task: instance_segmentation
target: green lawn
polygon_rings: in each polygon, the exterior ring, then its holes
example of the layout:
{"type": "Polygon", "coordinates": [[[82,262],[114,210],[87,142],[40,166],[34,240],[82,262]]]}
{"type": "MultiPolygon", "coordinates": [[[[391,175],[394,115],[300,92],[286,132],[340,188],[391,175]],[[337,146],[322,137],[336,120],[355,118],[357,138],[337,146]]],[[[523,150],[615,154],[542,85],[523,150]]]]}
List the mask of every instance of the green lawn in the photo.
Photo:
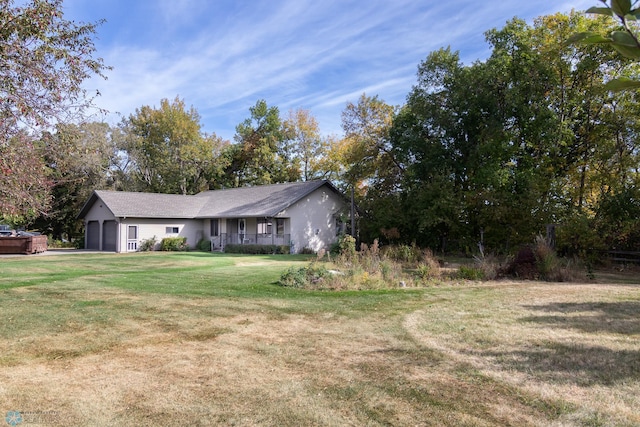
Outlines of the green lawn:
{"type": "Polygon", "coordinates": [[[640,284],[627,278],[617,285],[609,275],[605,283],[565,284],[529,282],[461,282],[422,288],[377,291],[317,292],[284,288],[276,284],[281,273],[292,265],[305,265],[307,256],[240,256],[191,252],[187,253],[92,254],[4,258],[0,260],[0,346],[0,416],[10,411],[25,412],[25,422],[58,425],[463,425],[574,425],[579,426],[640,425],[640,284]]]}

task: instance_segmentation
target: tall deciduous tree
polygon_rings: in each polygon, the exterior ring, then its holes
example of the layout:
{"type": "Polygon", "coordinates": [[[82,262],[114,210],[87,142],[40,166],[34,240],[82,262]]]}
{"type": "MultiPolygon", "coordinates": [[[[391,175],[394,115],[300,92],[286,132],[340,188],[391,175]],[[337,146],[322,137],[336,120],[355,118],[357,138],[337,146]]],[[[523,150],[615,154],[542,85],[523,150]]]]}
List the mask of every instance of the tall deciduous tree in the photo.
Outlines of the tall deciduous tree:
{"type": "Polygon", "coordinates": [[[311,115],[310,111],[302,109],[290,110],[287,117],[283,124],[283,128],[286,150],[289,154],[289,158],[290,168],[301,168],[301,178],[305,181],[322,178],[326,175],[322,167],[328,148],[328,141],[321,136],[319,127],[316,119],[311,115]]]}
{"type": "Polygon", "coordinates": [[[0,199],[0,214],[6,215],[43,213],[47,209],[49,196],[46,174],[42,174],[41,161],[37,167],[34,163],[44,153],[34,149],[40,130],[75,117],[92,103],[82,82],[95,75],[101,76],[107,68],[101,59],[95,57],[94,35],[100,22],[88,24],[78,23],[64,19],[62,0],[32,0],[15,4],[14,0],[0,0],[0,96],[0,150],[7,163],[0,172],[0,187],[32,182],[28,187],[17,185],[0,199]]]}
{"type": "Polygon", "coordinates": [[[225,171],[228,179],[227,186],[260,185],[283,182],[296,181],[300,174],[299,169],[290,163],[290,154],[287,149],[278,108],[274,106],[269,107],[265,100],[258,100],[254,106],[249,109],[251,115],[236,127],[235,144],[229,147],[226,152],[229,164],[225,171]]]}
{"type": "Polygon", "coordinates": [[[52,203],[47,215],[41,216],[34,222],[34,226],[57,239],[77,237],[81,230],[76,216],[94,189],[113,188],[113,167],[116,156],[116,147],[111,135],[111,127],[105,123],[93,122],[78,125],[68,124],[59,124],[54,133],[44,135],[43,143],[51,147],[46,156],[49,178],[52,182],[52,203]]]}
{"type": "Polygon", "coordinates": [[[387,104],[376,96],[370,97],[363,93],[356,103],[348,102],[342,113],[342,125],[345,140],[344,157],[347,178],[352,184],[373,179],[379,179],[390,170],[401,166],[395,161],[389,139],[389,133],[394,117],[394,107],[387,104]]]}
{"type": "Polygon", "coordinates": [[[342,127],[344,131],[344,139],[332,147],[333,155],[340,160],[343,170],[342,178],[337,183],[347,189],[353,188],[360,212],[365,218],[360,224],[361,236],[368,241],[375,237],[381,228],[390,228],[398,218],[396,209],[399,205],[394,201],[398,196],[398,184],[403,173],[403,166],[397,161],[395,152],[390,140],[390,131],[395,115],[395,108],[387,104],[376,96],[370,97],[363,93],[356,103],[348,102],[342,113],[342,127]]]}
{"type": "Polygon", "coordinates": [[[459,247],[471,250],[482,237],[495,249],[505,250],[516,244],[529,241],[549,223],[571,224],[573,219],[599,211],[600,201],[614,188],[634,174],[631,159],[635,158],[632,131],[638,124],[633,104],[604,90],[602,85],[626,66],[616,56],[598,46],[586,45],[567,45],[564,41],[577,30],[607,31],[607,23],[600,19],[589,19],[579,14],[542,16],[531,26],[517,19],[509,22],[503,29],[487,31],[487,39],[494,51],[488,60],[467,66],[460,63],[458,55],[445,48],[431,54],[419,67],[418,82],[395,121],[391,139],[406,170],[403,181],[404,211],[415,224],[417,242],[443,247],[446,239],[457,240],[459,247]]]}
{"type": "Polygon", "coordinates": [[[123,147],[127,149],[129,159],[140,189],[146,191],[166,193],[192,194],[208,188],[209,184],[206,180],[206,175],[213,164],[216,139],[203,137],[200,131],[200,116],[193,107],[186,109],[184,101],[176,97],[173,102],[163,98],[158,109],[144,105],[122,123],[121,127],[125,135],[123,147]]]}

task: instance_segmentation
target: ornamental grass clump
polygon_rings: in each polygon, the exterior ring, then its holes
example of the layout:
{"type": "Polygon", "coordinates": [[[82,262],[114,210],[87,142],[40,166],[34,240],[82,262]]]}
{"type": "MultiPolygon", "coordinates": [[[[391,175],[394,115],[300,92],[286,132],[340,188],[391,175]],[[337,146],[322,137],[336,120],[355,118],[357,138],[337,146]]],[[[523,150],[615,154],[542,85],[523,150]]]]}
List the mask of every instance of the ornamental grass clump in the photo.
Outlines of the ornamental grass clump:
{"type": "Polygon", "coordinates": [[[571,268],[571,262],[565,262],[557,256],[556,252],[548,243],[544,237],[538,236],[535,240],[533,245],[522,247],[501,272],[504,275],[529,280],[539,280],[565,282],[574,280],[580,275],[571,268]]]}
{"type": "Polygon", "coordinates": [[[422,251],[421,258],[417,266],[416,272],[421,281],[427,281],[430,279],[435,279],[441,277],[441,270],[439,261],[434,257],[433,253],[430,249],[426,249],[422,251]]]}

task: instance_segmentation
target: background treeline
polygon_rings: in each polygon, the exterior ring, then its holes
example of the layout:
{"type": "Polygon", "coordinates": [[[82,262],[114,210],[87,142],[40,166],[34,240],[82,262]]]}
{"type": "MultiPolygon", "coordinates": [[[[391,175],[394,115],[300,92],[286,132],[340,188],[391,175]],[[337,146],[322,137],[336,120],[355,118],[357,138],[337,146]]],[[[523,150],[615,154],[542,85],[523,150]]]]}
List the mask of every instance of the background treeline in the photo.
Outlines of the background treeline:
{"type": "Polygon", "coordinates": [[[413,243],[440,251],[476,252],[480,241],[488,252],[506,253],[544,233],[548,224],[556,224],[558,249],[569,254],[594,253],[606,249],[640,250],[640,140],[640,110],[637,91],[609,92],[602,86],[613,78],[638,75],[638,66],[606,46],[566,43],[573,33],[589,31],[609,33],[614,21],[574,13],[540,17],[531,25],[517,19],[485,34],[493,53],[486,60],[463,65],[457,52],[448,47],[432,52],[418,67],[417,80],[402,106],[390,106],[376,96],[365,95],[347,104],[342,114],[343,135],[323,136],[311,112],[301,109],[284,113],[260,99],[249,111],[248,118],[237,126],[233,142],[202,132],[199,113],[179,98],[161,100],[159,107],[142,106],[116,126],[99,123],[61,125],[32,144],[34,154],[43,146],[42,164],[29,166],[43,169],[50,185],[41,187],[46,209],[17,211],[9,218],[58,236],[78,237],[82,230],[75,216],[93,189],[105,189],[193,194],[203,190],[314,179],[329,179],[348,194],[353,186],[360,213],[359,228],[362,242],[380,238],[382,243],[413,243]]]}

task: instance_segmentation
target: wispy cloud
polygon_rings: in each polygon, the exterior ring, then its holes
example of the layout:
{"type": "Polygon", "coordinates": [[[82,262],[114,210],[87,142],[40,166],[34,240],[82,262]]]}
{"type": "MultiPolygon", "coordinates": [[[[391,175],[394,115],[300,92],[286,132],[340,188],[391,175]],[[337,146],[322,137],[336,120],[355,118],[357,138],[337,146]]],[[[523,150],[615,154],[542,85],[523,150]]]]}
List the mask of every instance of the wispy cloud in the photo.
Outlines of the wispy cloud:
{"type": "Polygon", "coordinates": [[[501,26],[515,15],[527,19],[554,12],[588,8],[593,1],[579,0],[557,3],[541,0],[526,2],[511,0],[490,3],[467,0],[452,0],[448,2],[387,1],[373,0],[308,2],[299,0],[247,1],[168,0],[128,2],[121,0],[93,0],[89,9],[85,0],[68,0],[67,7],[77,20],[92,21],[105,16],[109,22],[99,29],[99,54],[114,68],[107,81],[94,80],[87,84],[101,91],[100,106],[127,116],[143,105],[158,105],[160,100],[178,95],[200,112],[205,130],[232,139],[235,125],[248,116],[248,109],[259,99],[265,99],[269,105],[279,106],[283,113],[292,108],[308,108],[317,118],[324,133],[340,133],[340,114],[348,100],[354,101],[363,93],[378,95],[390,104],[401,104],[414,83],[417,66],[433,50],[450,45],[455,50],[460,50],[464,62],[485,58],[489,51],[482,34],[488,29],[501,26]]]}

